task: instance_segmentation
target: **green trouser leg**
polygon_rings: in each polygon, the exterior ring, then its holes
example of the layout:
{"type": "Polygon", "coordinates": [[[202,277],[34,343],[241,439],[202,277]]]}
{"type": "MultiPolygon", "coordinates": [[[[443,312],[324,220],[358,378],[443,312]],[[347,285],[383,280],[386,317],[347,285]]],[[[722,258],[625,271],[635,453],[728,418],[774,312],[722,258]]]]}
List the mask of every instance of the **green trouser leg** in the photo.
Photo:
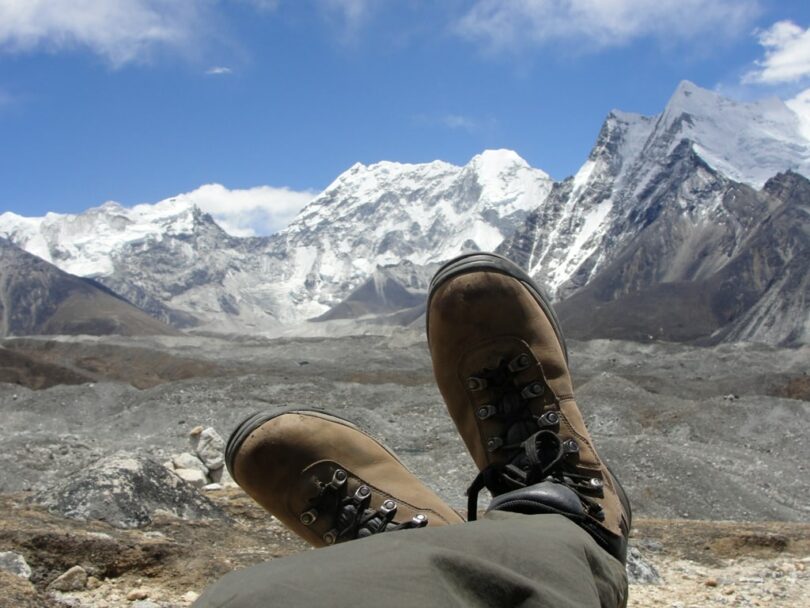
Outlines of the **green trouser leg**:
{"type": "Polygon", "coordinates": [[[449,526],[392,532],[274,560],[228,574],[215,584],[194,604],[195,608],[319,607],[324,606],[362,608],[455,606],[474,607],[618,608],[626,606],[628,589],[624,566],[600,547],[578,526],[559,515],[525,515],[493,511],[480,521],[449,526]]]}

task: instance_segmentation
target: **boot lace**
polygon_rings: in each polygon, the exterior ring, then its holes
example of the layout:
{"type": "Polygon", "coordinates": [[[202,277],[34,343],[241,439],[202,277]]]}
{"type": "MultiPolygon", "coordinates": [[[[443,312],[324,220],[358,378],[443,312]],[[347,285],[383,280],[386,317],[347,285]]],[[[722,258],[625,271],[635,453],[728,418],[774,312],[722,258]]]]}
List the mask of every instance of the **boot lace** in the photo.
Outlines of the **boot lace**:
{"type": "Polygon", "coordinates": [[[331,514],[334,526],[323,535],[324,542],[329,545],[348,540],[365,537],[384,532],[423,527],[429,523],[425,514],[417,514],[408,521],[398,523],[394,521],[399,506],[393,499],[385,499],[377,509],[371,507],[372,492],[368,485],[361,484],[352,493],[348,493],[348,472],[339,468],[334,471],[331,481],[327,482],[318,481],[319,489],[318,493],[310,502],[309,509],[301,514],[300,521],[307,526],[312,525],[322,514],[331,514]]]}
{"type": "Polygon", "coordinates": [[[490,464],[480,471],[467,490],[468,504],[468,521],[474,521],[477,517],[478,495],[482,489],[487,488],[493,496],[546,481],[553,481],[564,484],[577,494],[587,514],[600,521],[604,519],[604,513],[600,504],[594,499],[603,497],[603,480],[578,471],[579,445],[574,438],[560,438],[560,418],[556,403],[540,414],[533,413],[528,402],[543,396],[547,390],[544,382],[536,379],[522,386],[517,380],[516,375],[530,367],[532,361],[528,354],[521,354],[511,360],[502,359],[494,369],[486,368],[468,379],[468,390],[473,391],[488,390],[492,396],[490,404],[479,406],[475,415],[481,420],[494,419],[503,422],[505,429],[501,436],[489,436],[486,444],[488,451],[506,454],[502,462],[490,464]]]}

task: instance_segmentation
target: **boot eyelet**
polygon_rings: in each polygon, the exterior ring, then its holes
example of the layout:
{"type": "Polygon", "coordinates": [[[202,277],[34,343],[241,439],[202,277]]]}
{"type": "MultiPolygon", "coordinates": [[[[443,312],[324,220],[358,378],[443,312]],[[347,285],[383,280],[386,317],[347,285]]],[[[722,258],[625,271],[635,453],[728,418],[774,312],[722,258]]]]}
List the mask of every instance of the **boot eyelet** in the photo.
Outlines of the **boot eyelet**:
{"type": "Polygon", "coordinates": [[[545,391],[545,387],[539,382],[534,382],[523,388],[521,392],[521,396],[526,399],[534,398],[542,395],[545,391]]]}
{"type": "Polygon", "coordinates": [[[564,442],[563,447],[566,452],[570,454],[574,454],[578,453],[580,449],[578,443],[573,439],[569,439],[564,442]]]}
{"type": "Polygon", "coordinates": [[[538,422],[541,426],[550,427],[556,427],[559,423],[559,415],[554,411],[548,411],[538,418],[538,422]]]}
{"type": "Polygon", "coordinates": [[[322,538],[324,542],[328,545],[332,545],[336,543],[337,537],[337,533],[335,530],[331,530],[324,534],[322,538]]]}
{"type": "Polygon", "coordinates": [[[370,493],[370,489],[367,485],[362,485],[357,488],[355,495],[356,497],[361,499],[367,497],[370,493]]]}
{"type": "Polygon", "coordinates": [[[602,489],[603,487],[603,482],[601,479],[597,478],[591,478],[589,482],[591,487],[595,489],[602,489]]]}
{"type": "Polygon", "coordinates": [[[493,416],[497,413],[497,408],[492,405],[486,405],[481,407],[476,410],[476,416],[481,420],[485,420],[493,416]]]}
{"type": "Polygon", "coordinates": [[[484,389],[487,387],[487,383],[486,379],[470,376],[467,381],[467,386],[468,390],[473,391],[479,391],[484,389]]]}
{"type": "Polygon", "coordinates": [[[318,514],[317,509],[310,509],[300,515],[299,519],[302,524],[306,526],[310,526],[317,520],[318,514]]]}
{"type": "Polygon", "coordinates": [[[499,437],[491,437],[487,439],[487,450],[490,452],[494,452],[498,450],[503,444],[503,440],[499,437]]]}
{"type": "Polygon", "coordinates": [[[418,513],[413,517],[411,521],[412,521],[415,527],[425,527],[428,523],[428,518],[424,514],[418,513]]]}
{"type": "Polygon", "coordinates": [[[512,373],[522,371],[530,367],[531,360],[528,354],[523,353],[514,358],[508,365],[509,371],[514,372],[512,373]]]}

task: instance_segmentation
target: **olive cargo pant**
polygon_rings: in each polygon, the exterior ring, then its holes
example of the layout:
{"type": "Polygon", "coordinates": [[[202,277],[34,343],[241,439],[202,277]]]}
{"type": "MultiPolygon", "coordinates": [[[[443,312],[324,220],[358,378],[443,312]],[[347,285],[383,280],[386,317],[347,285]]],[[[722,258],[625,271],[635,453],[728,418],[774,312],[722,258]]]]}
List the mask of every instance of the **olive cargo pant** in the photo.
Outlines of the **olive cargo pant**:
{"type": "Polygon", "coordinates": [[[532,515],[492,512],[479,521],[449,526],[392,532],[278,559],[228,574],[206,591],[195,604],[195,608],[337,607],[368,608],[424,607],[620,608],[626,605],[628,591],[625,568],[592,540],[590,536],[575,524],[559,515],[532,515]]]}

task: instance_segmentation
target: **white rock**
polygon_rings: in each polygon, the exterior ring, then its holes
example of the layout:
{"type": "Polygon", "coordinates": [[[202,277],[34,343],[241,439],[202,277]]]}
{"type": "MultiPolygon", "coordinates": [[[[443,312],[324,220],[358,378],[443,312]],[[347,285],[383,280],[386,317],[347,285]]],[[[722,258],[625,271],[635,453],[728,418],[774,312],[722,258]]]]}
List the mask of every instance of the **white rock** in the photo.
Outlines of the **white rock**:
{"type": "Polygon", "coordinates": [[[233,480],[226,467],[224,466],[217,469],[210,471],[210,477],[213,482],[221,484],[225,488],[238,486],[234,480],[233,480]]]}
{"type": "Polygon", "coordinates": [[[205,491],[214,491],[223,489],[223,486],[219,483],[210,483],[201,488],[205,491]]]}
{"type": "Polygon", "coordinates": [[[195,451],[200,460],[211,470],[220,469],[224,464],[224,459],[225,441],[213,428],[208,427],[199,434],[195,451]]]}
{"type": "Polygon", "coordinates": [[[199,593],[198,593],[194,591],[189,591],[184,594],[183,593],[182,599],[187,602],[191,603],[195,601],[199,598],[199,593]]]}
{"type": "Polygon", "coordinates": [[[78,565],[72,567],[49,584],[47,589],[64,592],[75,591],[79,591],[84,589],[88,579],[88,575],[84,568],[78,565]]]}
{"type": "Polygon", "coordinates": [[[5,571],[25,579],[29,579],[32,573],[31,569],[22,555],[14,552],[6,551],[8,552],[0,552],[0,570],[5,571]]]}
{"type": "Polygon", "coordinates": [[[174,472],[177,476],[195,487],[200,488],[204,487],[208,482],[206,475],[197,469],[176,469],[174,472]]]}
{"type": "Polygon", "coordinates": [[[196,455],[186,452],[174,455],[173,454],[172,459],[175,469],[192,469],[201,471],[205,475],[207,476],[209,472],[208,468],[196,455]]]}

